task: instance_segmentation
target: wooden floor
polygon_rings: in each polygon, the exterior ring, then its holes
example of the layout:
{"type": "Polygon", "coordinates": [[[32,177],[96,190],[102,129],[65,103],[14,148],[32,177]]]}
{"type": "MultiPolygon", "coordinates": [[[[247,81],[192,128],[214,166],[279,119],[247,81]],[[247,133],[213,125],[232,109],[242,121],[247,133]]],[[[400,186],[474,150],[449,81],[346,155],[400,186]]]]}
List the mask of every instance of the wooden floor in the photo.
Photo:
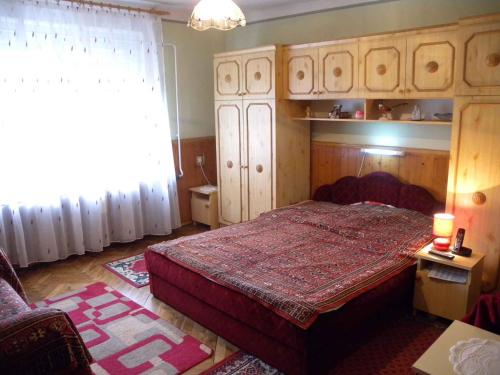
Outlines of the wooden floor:
{"type": "Polygon", "coordinates": [[[100,281],[105,283],[114,288],[140,305],[154,312],[186,333],[191,335],[213,349],[215,355],[185,373],[191,375],[198,374],[212,366],[237,350],[237,348],[223,339],[152,296],[147,286],[142,288],[135,288],[105,269],[102,265],[111,261],[141,253],[151,244],[207,230],[204,226],[186,226],[176,230],[171,236],[150,236],[144,239],[128,244],[115,244],[98,253],[90,253],[80,256],[72,256],[66,260],[33,266],[27,269],[17,270],[30,301],[35,302],[69,291],[81,288],[89,284],[100,281]]]}

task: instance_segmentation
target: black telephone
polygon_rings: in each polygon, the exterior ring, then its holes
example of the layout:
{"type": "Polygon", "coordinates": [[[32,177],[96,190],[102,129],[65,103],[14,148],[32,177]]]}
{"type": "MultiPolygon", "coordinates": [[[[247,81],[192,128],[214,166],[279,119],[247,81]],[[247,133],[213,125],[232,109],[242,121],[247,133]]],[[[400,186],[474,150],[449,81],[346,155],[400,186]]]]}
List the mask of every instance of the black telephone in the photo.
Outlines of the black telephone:
{"type": "Polygon", "coordinates": [[[452,253],[455,254],[462,256],[469,257],[473,251],[469,248],[461,246],[463,245],[463,244],[465,233],[465,229],[463,228],[459,228],[457,232],[455,243],[452,250],[452,253]]]}

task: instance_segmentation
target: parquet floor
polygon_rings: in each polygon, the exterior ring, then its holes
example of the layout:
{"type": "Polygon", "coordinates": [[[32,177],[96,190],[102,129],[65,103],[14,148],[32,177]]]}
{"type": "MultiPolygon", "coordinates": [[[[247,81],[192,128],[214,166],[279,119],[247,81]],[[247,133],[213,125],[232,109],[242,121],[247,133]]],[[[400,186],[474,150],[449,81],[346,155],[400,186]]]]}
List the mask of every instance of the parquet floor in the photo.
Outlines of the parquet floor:
{"type": "Polygon", "coordinates": [[[31,303],[69,291],[81,288],[95,282],[104,282],[122,293],[140,305],[152,311],[179,328],[186,333],[196,338],[214,350],[214,355],[210,358],[191,369],[186,374],[193,375],[201,373],[237,350],[236,347],[202,326],[152,296],[147,286],[142,288],[135,288],[105,269],[102,265],[111,261],[142,253],[146,247],[152,244],[207,230],[205,226],[185,226],[175,231],[171,236],[149,236],[144,239],[128,244],[115,244],[98,253],[88,253],[82,256],[74,256],[58,262],[37,265],[17,271],[31,303]]]}

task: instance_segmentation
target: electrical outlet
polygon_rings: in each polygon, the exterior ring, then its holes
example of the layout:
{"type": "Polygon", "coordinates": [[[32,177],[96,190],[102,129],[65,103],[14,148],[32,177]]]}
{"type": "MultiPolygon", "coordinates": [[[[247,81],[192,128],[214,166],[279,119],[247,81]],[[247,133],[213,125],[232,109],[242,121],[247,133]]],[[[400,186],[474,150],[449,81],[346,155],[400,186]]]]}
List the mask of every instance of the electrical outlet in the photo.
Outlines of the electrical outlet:
{"type": "Polygon", "coordinates": [[[201,167],[202,165],[203,167],[205,163],[205,159],[204,155],[197,155],[196,158],[196,166],[201,167]]]}

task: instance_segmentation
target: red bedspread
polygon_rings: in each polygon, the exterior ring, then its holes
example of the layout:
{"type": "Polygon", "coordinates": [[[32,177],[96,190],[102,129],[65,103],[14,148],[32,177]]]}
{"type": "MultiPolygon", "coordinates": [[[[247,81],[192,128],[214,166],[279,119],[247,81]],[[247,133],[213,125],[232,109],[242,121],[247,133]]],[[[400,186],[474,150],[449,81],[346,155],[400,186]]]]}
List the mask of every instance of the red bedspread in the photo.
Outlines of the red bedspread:
{"type": "Polygon", "coordinates": [[[272,211],[264,214],[252,221],[188,237],[153,245],[149,249],[165,256],[177,263],[194,271],[215,282],[236,290],[261,303],[299,327],[308,328],[319,314],[337,308],[361,293],[373,288],[400,272],[414,262],[412,255],[432,239],[432,219],[418,212],[402,209],[379,206],[345,206],[322,202],[307,202],[302,204],[272,211]]]}

